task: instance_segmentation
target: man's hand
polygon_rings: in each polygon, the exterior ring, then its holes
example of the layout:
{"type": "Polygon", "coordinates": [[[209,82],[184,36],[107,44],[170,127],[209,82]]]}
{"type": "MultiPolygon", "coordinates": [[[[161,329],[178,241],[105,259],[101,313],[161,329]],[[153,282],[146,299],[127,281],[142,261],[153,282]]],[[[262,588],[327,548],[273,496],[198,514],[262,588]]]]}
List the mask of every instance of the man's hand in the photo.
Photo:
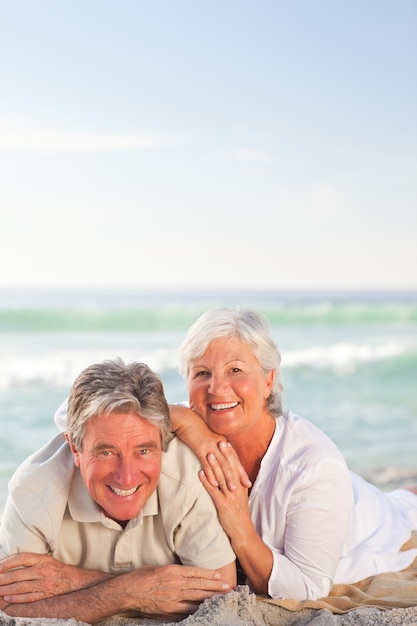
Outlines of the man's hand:
{"type": "Polygon", "coordinates": [[[33,602],[54,596],[64,594],[96,584],[111,577],[112,575],[96,571],[88,570],[65,564],[50,556],[31,553],[20,553],[8,557],[0,561],[0,596],[5,604],[12,603],[22,603],[33,602]]]}
{"type": "Polygon", "coordinates": [[[229,578],[228,571],[229,567],[235,572],[235,562],[218,571],[190,566],[173,565],[154,567],[144,567],[104,584],[110,597],[117,598],[120,591],[128,602],[128,609],[135,614],[162,618],[166,616],[184,618],[186,614],[194,613],[202,601],[220,593],[225,593],[232,590],[231,584],[225,581],[229,578]],[[122,584],[121,578],[125,579],[122,584]]]}

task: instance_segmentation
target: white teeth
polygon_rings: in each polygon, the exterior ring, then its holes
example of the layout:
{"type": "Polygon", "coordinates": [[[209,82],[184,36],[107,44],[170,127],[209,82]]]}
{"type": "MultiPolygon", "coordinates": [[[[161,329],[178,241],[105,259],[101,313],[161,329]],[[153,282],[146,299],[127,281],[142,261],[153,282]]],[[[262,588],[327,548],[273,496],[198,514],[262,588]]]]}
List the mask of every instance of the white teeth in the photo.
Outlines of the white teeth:
{"type": "Polygon", "coordinates": [[[128,490],[124,490],[109,486],[110,490],[114,493],[119,496],[129,496],[136,492],[136,491],[138,488],[137,486],[133,488],[128,490]]]}
{"type": "Polygon", "coordinates": [[[212,410],[220,410],[233,408],[237,406],[238,404],[238,402],[234,402],[232,403],[212,404],[210,406],[212,410]]]}

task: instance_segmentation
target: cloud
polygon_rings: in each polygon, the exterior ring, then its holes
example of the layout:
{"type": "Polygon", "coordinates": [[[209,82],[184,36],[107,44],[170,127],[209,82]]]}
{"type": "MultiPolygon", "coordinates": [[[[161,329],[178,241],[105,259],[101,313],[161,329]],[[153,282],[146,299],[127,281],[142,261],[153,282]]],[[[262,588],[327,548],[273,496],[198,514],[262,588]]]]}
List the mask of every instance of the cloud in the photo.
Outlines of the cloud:
{"type": "Polygon", "coordinates": [[[172,136],[148,132],[137,131],[121,132],[105,132],[85,130],[72,130],[48,127],[36,127],[30,124],[13,121],[0,117],[0,150],[6,151],[69,152],[78,151],[82,152],[103,151],[144,151],[178,143],[178,139],[172,136]]]}
{"type": "Polygon", "coordinates": [[[261,150],[247,149],[235,149],[233,153],[234,158],[240,161],[244,161],[252,163],[268,163],[273,160],[271,155],[266,152],[261,150]]]}

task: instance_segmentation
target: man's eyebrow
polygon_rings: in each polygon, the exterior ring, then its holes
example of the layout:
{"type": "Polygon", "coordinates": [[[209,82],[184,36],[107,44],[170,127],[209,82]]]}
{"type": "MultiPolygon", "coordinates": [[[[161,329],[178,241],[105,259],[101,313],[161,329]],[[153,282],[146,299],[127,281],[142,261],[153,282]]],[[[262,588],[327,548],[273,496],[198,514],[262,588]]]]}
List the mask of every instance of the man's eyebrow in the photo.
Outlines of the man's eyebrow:
{"type": "MultiPolygon", "coordinates": [[[[158,448],[158,444],[159,443],[154,440],[150,440],[152,441],[146,441],[138,443],[135,447],[138,448],[158,448]]],[[[103,442],[105,443],[98,443],[94,446],[94,450],[101,451],[99,450],[110,449],[116,449],[116,446],[112,443],[107,443],[103,442]]]]}
{"type": "Polygon", "coordinates": [[[94,450],[98,451],[106,449],[114,449],[115,447],[115,445],[111,443],[100,443],[102,442],[95,444],[93,447],[94,450]]]}
{"type": "Polygon", "coordinates": [[[154,448],[158,448],[158,444],[156,441],[152,440],[153,441],[145,442],[141,442],[141,443],[136,445],[136,448],[149,448],[153,449],[154,448]]]}

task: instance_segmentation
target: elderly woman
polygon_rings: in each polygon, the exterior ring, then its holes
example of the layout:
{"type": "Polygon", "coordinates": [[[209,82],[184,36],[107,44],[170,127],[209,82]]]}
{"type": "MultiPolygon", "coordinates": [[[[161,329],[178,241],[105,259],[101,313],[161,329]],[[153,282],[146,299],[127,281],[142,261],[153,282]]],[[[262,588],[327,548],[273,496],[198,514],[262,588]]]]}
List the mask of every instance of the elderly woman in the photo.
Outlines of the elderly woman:
{"type": "Polygon", "coordinates": [[[199,476],[216,505],[221,522],[228,535],[252,591],[275,598],[314,599],[327,596],[333,583],[352,583],[383,571],[398,571],[412,563],[417,550],[401,551],[401,547],[417,527],[417,490],[410,488],[383,493],[348,470],[342,455],[333,442],[310,422],[281,407],[280,355],[271,337],[267,321],[258,313],[250,310],[216,309],[204,313],[190,329],[179,351],[181,373],[188,382],[190,409],[180,408],[171,411],[175,431],[197,452],[203,466],[199,476]]]}

